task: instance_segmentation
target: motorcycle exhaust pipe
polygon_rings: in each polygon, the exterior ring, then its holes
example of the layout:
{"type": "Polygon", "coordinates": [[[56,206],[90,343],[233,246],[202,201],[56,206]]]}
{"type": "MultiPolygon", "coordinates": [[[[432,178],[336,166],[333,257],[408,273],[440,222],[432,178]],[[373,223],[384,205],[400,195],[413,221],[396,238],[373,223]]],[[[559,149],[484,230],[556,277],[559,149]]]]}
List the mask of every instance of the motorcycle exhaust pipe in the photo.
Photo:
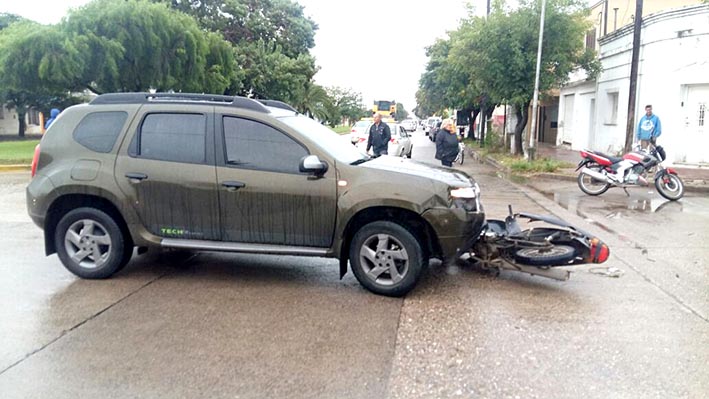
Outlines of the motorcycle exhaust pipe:
{"type": "Polygon", "coordinates": [[[611,182],[607,176],[598,172],[585,167],[579,172],[590,176],[595,179],[611,183],[611,182]]]}
{"type": "Polygon", "coordinates": [[[570,271],[558,268],[543,268],[531,266],[527,266],[509,262],[503,260],[499,265],[501,269],[521,272],[557,280],[562,281],[567,281],[570,276],[570,271]]]}

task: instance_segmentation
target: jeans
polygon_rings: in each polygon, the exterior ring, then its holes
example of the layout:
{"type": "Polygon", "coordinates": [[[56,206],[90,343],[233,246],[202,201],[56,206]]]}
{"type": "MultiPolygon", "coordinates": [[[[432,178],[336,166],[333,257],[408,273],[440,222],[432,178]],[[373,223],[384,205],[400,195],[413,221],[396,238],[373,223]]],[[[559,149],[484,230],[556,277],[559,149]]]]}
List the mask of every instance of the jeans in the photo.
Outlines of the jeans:
{"type": "Polygon", "coordinates": [[[443,166],[452,167],[452,161],[441,160],[441,162],[443,166]]]}

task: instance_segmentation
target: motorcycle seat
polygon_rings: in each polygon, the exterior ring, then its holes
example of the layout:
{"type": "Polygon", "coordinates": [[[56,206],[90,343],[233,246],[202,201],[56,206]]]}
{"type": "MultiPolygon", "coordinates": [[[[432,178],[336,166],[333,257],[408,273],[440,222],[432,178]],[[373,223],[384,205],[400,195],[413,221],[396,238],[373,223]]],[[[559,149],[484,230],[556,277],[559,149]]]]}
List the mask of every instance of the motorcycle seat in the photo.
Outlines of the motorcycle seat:
{"type": "Polygon", "coordinates": [[[590,152],[598,156],[603,157],[607,159],[612,163],[614,164],[619,162],[623,160],[623,158],[621,157],[617,157],[608,155],[604,153],[596,151],[592,151],[590,152]]]}

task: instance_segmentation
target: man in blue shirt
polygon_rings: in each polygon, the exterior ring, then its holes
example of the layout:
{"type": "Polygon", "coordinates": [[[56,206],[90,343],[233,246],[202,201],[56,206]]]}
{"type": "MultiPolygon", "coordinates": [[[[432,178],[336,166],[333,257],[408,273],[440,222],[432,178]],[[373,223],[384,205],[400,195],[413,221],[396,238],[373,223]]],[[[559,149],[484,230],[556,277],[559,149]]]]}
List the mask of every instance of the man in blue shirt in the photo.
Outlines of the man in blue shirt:
{"type": "Polygon", "coordinates": [[[652,105],[646,105],[645,109],[646,113],[640,120],[636,132],[636,139],[640,142],[642,149],[647,149],[651,140],[655,139],[661,135],[661,126],[660,119],[652,113],[652,105]]]}

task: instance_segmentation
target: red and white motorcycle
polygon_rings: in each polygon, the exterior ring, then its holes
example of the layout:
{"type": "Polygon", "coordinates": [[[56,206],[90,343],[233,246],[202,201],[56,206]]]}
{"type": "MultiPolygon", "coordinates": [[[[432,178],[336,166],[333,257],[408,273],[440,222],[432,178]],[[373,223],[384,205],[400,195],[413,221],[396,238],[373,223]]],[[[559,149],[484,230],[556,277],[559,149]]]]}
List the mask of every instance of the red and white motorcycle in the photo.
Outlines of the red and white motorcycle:
{"type": "Polygon", "coordinates": [[[602,194],[612,187],[622,187],[627,192],[626,188],[632,186],[649,186],[647,178],[654,170],[654,184],[659,194],[669,200],[674,201],[682,198],[684,191],[684,184],[673,168],[665,168],[662,164],[666,157],[664,149],[660,146],[656,146],[653,140],[647,150],[638,150],[625,154],[621,157],[614,157],[599,152],[587,150],[580,151],[582,159],[575,170],[580,171],[577,180],[579,188],[588,195],[598,195],[602,194]]]}

